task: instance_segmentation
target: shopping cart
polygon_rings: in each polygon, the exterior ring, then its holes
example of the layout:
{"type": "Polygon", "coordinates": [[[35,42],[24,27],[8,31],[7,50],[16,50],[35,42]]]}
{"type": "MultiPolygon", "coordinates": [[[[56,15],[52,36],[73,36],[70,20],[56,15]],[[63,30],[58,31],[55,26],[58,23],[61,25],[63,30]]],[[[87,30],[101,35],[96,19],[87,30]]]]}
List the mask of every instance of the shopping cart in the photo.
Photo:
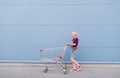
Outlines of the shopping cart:
{"type": "MultiPolygon", "coordinates": [[[[67,66],[66,66],[61,62],[63,62],[63,58],[66,50],[66,46],[62,47],[56,47],[48,48],[40,49],[40,60],[44,62],[47,62],[47,64],[54,63],[55,65],[56,63],[57,70],[59,69],[63,70],[64,75],[65,74],[68,74],[67,66]]],[[[47,73],[49,69],[56,69],[56,68],[49,68],[49,65],[46,65],[43,70],[44,73],[47,73]]]]}

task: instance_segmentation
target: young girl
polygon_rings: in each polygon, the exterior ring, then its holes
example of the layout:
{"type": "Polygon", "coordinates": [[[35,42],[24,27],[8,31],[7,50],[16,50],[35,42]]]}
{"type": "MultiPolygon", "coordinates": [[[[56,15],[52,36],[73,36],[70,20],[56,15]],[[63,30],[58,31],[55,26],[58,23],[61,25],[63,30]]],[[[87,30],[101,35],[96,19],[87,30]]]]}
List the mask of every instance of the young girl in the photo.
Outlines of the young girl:
{"type": "Polygon", "coordinates": [[[70,59],[72,63],[73,67],[71,70],[72,71],[79,71],[81,69],[81,65],[79,64],[78,63],[75,59],[75,53],[77,52],[77,48],[79,40],[77,37],[77,32],[72,32],[72,36],[73,40],[72,38],[72,43],[68,43],[65,45],[70,46],[71,46],[72,50],[71,52],[70,59]]]}

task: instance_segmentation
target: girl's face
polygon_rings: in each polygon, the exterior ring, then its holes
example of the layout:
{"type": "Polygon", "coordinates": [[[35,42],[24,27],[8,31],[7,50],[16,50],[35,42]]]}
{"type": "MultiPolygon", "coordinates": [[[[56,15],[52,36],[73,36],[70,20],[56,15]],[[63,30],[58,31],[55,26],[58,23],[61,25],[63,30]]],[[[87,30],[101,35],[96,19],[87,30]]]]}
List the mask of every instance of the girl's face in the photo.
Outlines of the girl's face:
{"type": "Polygon", "coordinates": [[[75,36],[74,32],[73,34],[72,32],[72,38],[76,37],[75,36]]]}
{"type": "Polygon", "coordinates": [[[77,37],[77,33],[76,32],[72,32],[72,38],[76,38],[77,37]]]}

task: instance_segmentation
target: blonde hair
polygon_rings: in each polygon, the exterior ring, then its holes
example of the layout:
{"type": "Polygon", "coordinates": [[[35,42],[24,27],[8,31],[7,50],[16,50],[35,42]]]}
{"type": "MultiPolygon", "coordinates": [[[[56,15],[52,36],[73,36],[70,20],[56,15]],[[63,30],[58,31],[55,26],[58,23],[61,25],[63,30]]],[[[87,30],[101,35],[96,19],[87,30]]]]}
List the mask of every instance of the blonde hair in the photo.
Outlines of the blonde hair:
{"type": "Polygon", "coordinates": [[[76,38],[77,36],[77,32],[72,32],[72,33],[76,38]]]}

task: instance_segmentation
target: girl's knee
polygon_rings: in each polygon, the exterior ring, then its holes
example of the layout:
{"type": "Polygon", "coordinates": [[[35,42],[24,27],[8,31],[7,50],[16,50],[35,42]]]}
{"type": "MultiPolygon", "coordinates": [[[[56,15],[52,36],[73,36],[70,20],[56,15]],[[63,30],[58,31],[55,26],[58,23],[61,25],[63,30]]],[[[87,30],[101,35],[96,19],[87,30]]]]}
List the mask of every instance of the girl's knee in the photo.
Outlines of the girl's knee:
{"type": "Polygon", "coordinates": [[[72,57],[69,59],[72,61],[75,59],[72,57]]]}

